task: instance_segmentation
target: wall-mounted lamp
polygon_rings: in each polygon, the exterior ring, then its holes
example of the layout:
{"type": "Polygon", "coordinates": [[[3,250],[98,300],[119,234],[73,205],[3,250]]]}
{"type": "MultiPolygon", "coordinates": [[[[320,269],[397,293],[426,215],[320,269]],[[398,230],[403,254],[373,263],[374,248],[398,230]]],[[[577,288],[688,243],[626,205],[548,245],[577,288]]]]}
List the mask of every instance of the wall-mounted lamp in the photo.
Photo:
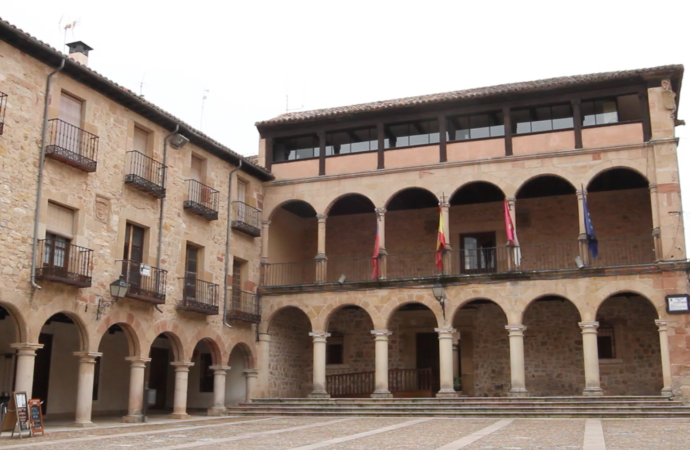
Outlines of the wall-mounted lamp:
{"type": "Polygon", "coordinates": [[[187,144],[189,141],[189,139],[179,133],[174,135],[170,138],[170,145],[175,148],[180,148],[187,144]]]}
{"type": "Polygon", "coordinates": [[[433,295],[436,299],[441,305],[443,314],[444,322],[446,317],[445,312],[445,289],[443,285],[438,280],[432,288],[433,295]]]}
{"type": "Polygon", "coordinates": [[[109,308],[121,298],[125,297],[127,293],[129,287],[128,283],[124,279],[122,275],[119,278],[110,284],[110,293],[114,300],[105,300],[101,297],[99,298],[97,312],[97,320],[100,320],[101,315],[109,308]]]}

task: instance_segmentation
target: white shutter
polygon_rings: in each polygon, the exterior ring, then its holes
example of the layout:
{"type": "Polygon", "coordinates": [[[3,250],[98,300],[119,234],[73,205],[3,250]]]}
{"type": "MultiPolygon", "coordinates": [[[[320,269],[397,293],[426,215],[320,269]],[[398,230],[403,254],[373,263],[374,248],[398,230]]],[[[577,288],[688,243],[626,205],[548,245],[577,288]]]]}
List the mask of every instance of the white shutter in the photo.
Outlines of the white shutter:
{"type": "Polygon", "coordinates": [[[133,141],[134,146],[133,150],[136,150],[148,156],[149,144],[148,146],[149,133],[141,128],[135,127],[134,130],[134,143],[133,141]]]}
{"type": "Polygon", "coordinates": [[[59,119],[72,125],[79,128],[81,127],[82,117],[82,102],[64,93],[61,94],[59,113],[59,119]]]}
{"type": "Polygon", "coordinates": [[[70,239],[73,237],[74,229],[74,210],[52,203],[48,203],[48,215],[47,228],[49,232],[63,236],[70,239]]]}
{"type": "Polygon", "coordinates": [[[194,156],[192,156],[191,165],[191,169],[190,178],[197,181],[202,182],[201,174],[202,172],[202,161],[201,159],[194,156]]]}

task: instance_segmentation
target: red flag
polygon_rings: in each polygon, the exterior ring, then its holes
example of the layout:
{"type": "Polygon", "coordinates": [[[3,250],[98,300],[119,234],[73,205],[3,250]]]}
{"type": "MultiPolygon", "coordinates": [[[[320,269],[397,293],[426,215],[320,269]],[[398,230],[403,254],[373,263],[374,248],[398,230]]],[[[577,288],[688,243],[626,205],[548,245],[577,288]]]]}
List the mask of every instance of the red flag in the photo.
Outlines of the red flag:
{"type": "Polygon", "coordinates": [[[380,252],[380,244],[379,225],[379,221],[377,213],[376,228],[376,233],[374,251],[372,258],[372,276],[371,276],[373,280],[377,280],[379,275],[378,260],[380,252]]]}
{"type": "Polygon", "coordinates": [[[436,261],[436,266],[439,271],[443,271],[443,266],[442,253],[447,247],[444,228],[443,213],[442,208],[443,207],[439,206],[439,226],[437,239],[436,256],[435,263],[436,261]]]}
{"type": "Polygon", "coordinates": [[[506,235],[510,245],[515,246],[514,252],[515,262],[518,267],[520,265],[521,255],[517,233],[512,220],[510,213],[510,208],[507,199],[504,199],[504,216],[506,235]]]}

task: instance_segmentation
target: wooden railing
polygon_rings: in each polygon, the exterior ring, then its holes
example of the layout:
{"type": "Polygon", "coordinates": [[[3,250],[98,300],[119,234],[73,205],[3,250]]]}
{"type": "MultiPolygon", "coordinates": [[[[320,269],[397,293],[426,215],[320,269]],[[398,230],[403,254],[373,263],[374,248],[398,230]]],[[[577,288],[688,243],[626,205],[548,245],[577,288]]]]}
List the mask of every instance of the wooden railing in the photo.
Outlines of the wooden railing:
{"type": "MultiPolygon", "coordinates": [[[[333,374],[326,377],[327,390],[332,397],[356,397],[367,396],[374,392],[375,386],[375,371],[353,373],[333,374]]],[[[396,393],[427,391],[432,395],[435,383],[434,372],[430,367],[425,369],[389,369],[388,374],[389,391],[396,393]]]]}

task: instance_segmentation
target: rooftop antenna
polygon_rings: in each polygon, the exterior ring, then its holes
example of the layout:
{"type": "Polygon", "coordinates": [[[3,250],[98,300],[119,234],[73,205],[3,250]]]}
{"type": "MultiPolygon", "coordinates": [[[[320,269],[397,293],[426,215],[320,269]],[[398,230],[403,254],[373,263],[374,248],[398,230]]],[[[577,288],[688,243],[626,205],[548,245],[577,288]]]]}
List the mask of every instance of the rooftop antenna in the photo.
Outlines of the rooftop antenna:
{"type": "Polygon", "coordinates": [[[302,101],[302,105],[296,108],[289,109],[289,79],[288,77],[286,84],[287,84],[286,89],[286,113],[291,112],[289,111],[294,111],[305,108],[304,107],[304,92],[305,88],[303,84],[302,101]]]}
{"type": "Polygon", "coordinates": [[[201,114],[200,125],[199,129],[203,131],[203,122],[204,110],[205,102],[208,96],[209,90],[204,88],[203,93],[202,101],[201,114]]]}
{"type": "Polygon", "coordinates": [[[67,53],[66,52],[65,47],[66,49],[66,41],[67,31],[70,30],[72,31],[72,36],[74,36],[74,30],[79,23],[80,23],[80,19],[76,19],[72,22],[68,22],[63,28],[62,23],[62,18],[63,20],[62,16],[59,23],[59,28],[63,29],[64,33],[63,34],[63,52],[67,53]]]}
{"type": "Polygon", "coordinates": [[[144,79],[145,81],[145,73],[144,73],[141,80],[139,87],[140,87],[139,94],[142,97],[144,97],[143,91],[143,87],[145,84],[144,79]]]}

